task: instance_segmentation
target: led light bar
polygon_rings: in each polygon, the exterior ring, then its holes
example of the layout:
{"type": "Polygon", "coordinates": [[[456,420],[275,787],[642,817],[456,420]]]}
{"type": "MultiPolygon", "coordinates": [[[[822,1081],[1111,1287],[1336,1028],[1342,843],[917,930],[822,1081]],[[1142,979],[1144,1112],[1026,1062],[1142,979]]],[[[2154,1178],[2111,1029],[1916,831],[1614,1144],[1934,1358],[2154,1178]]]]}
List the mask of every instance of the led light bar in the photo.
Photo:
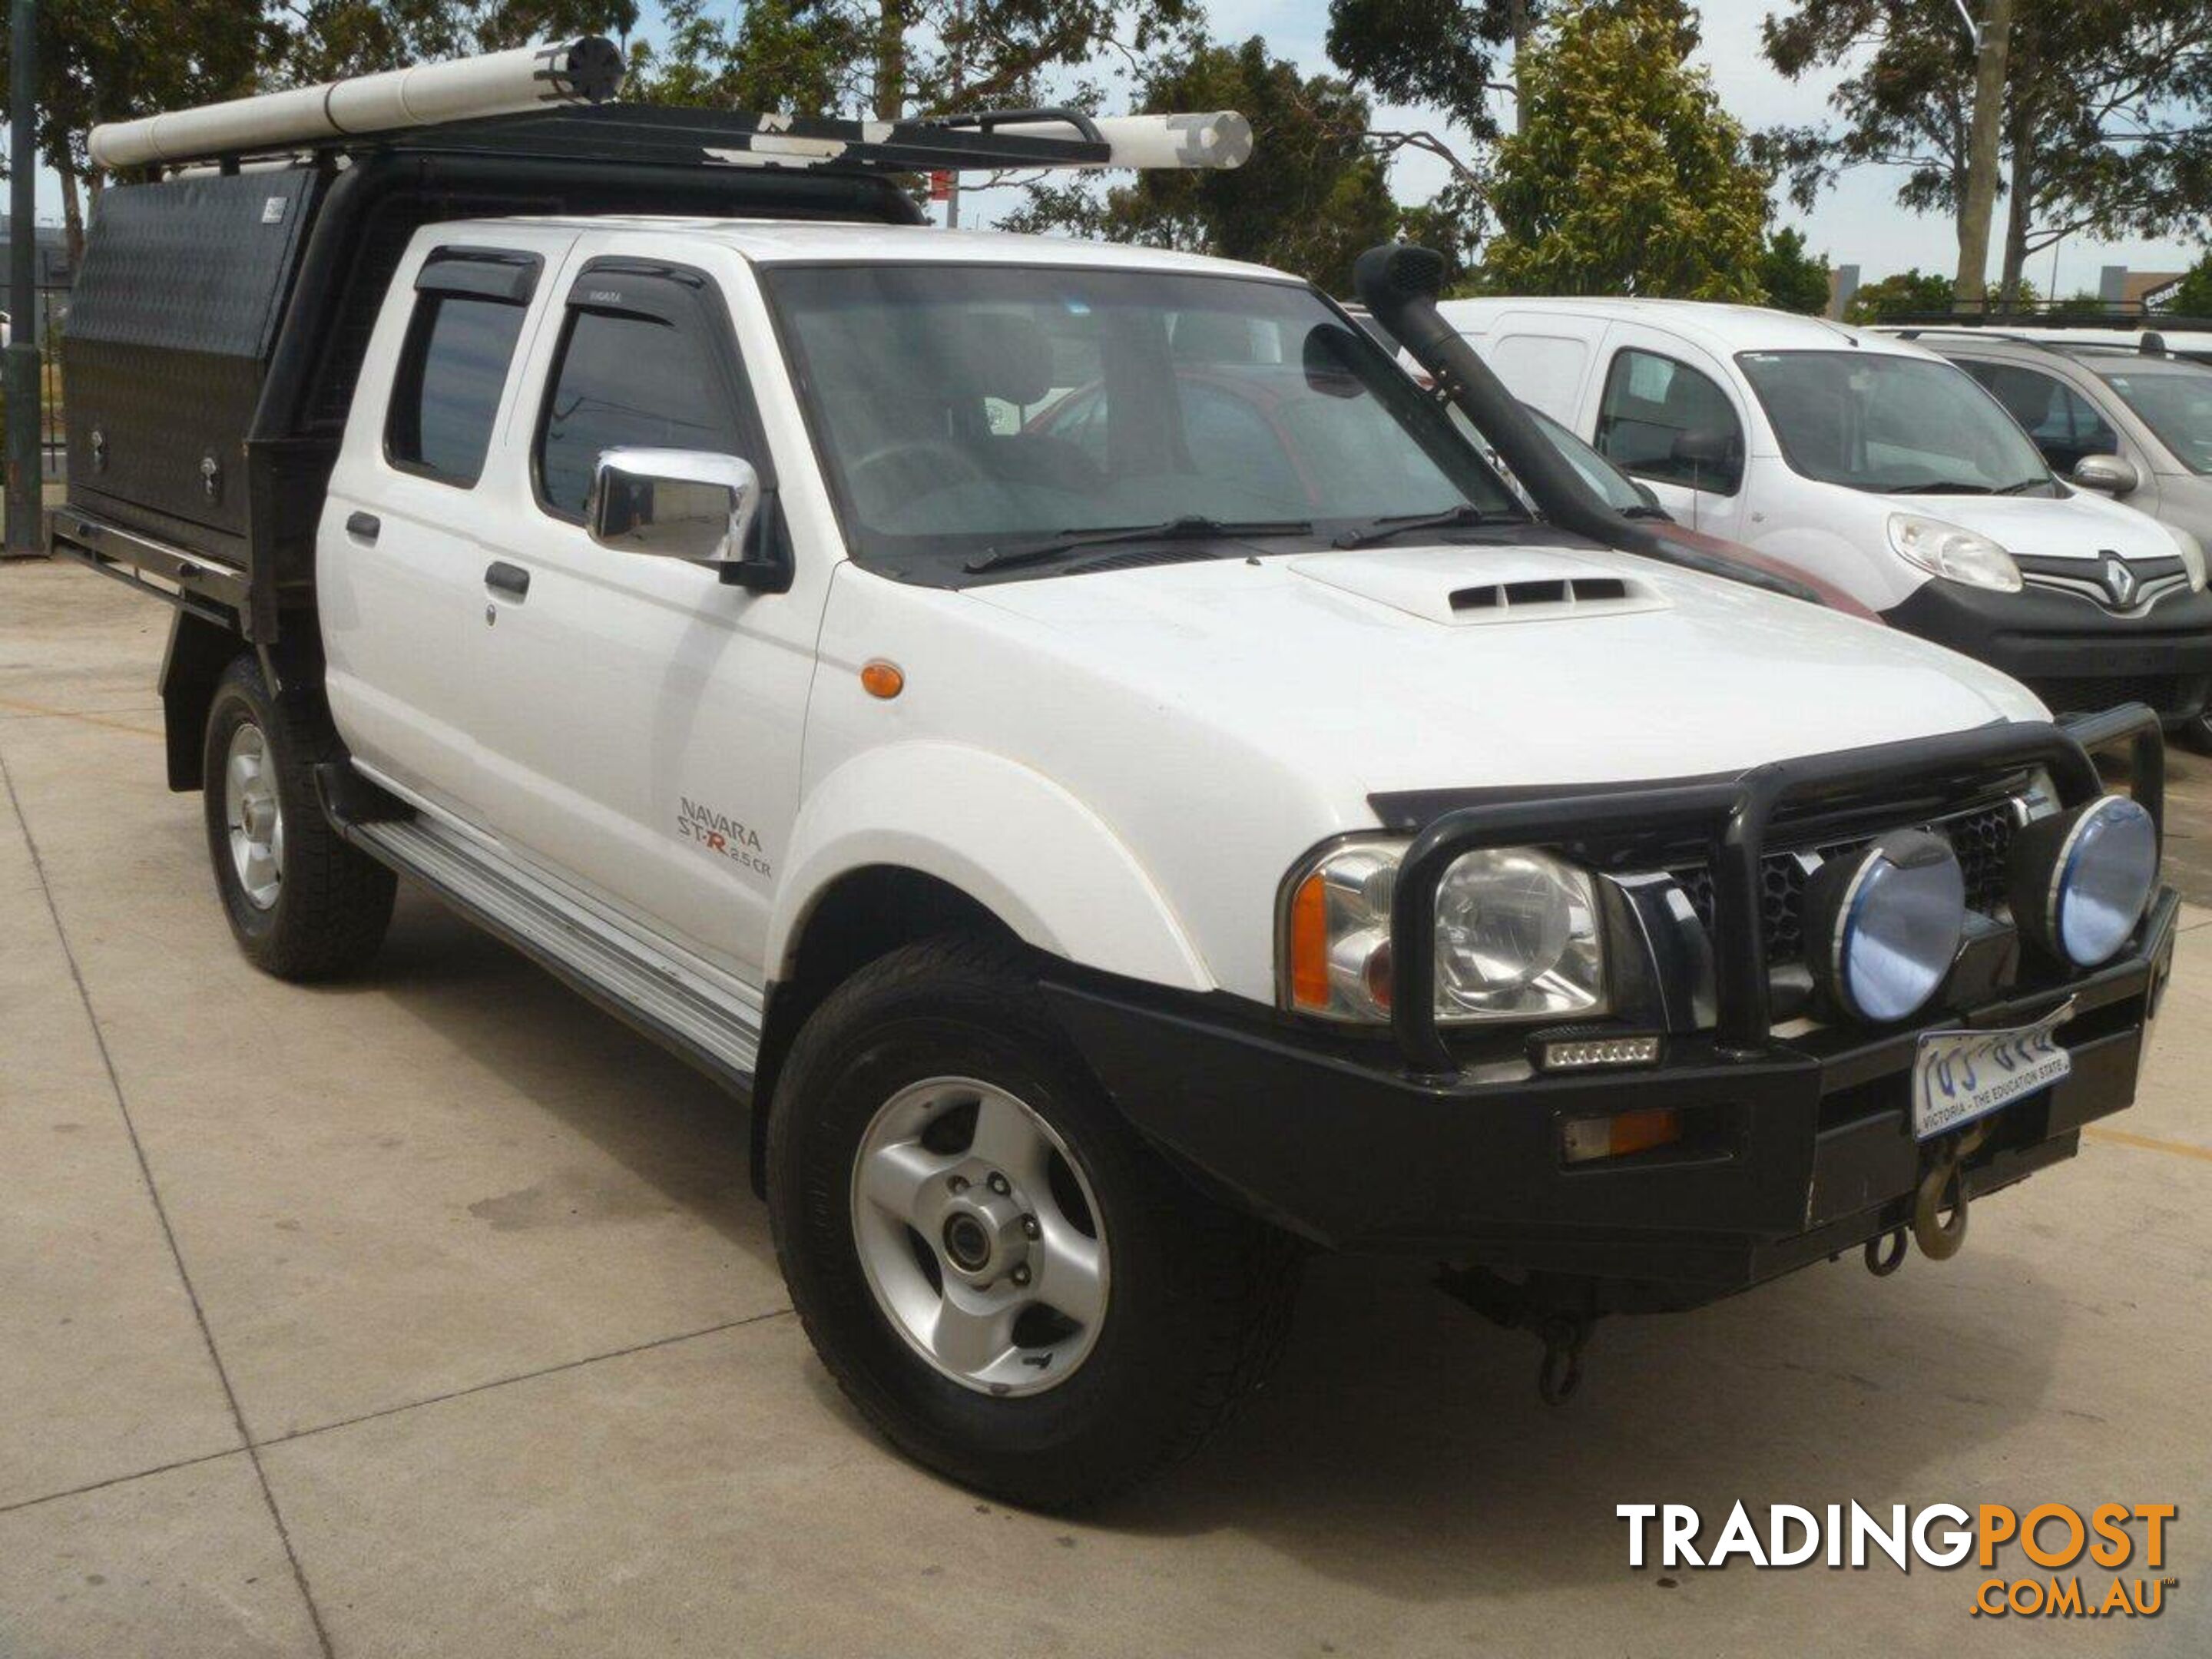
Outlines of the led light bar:
{"type": "Polygon", "coordinates": [[[1546,1072],[1583,1070],[1613,1066],[1655,1065],[1661,1056],[1661,1038],[1654,1034],[1631,1036],[1582,1038],[1543,1041],[1538,1051],[1538,1062],[1546,1072]]]}
{"type": "Polygon", "coordinates": [[[442,63],[430,64],[95,126],[88,138],[90,158],[100,167],[112,169],[306,147],[336,138],[532,111],[552,106],[600,103],[616,96],[624,76],[620,49],[604,37],[586,36],[442,63]]]}

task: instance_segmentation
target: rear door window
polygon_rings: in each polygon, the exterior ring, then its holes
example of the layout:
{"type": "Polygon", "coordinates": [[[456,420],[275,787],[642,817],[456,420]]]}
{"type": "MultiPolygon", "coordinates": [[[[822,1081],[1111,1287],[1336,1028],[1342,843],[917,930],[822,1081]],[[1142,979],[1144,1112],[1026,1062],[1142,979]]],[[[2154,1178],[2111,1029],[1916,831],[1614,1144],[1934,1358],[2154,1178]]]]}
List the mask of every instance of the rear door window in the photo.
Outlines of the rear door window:
{"type": "Polygon", "coordinates": [[[1745,444],[1741,422],[1728,396],[1711,378],[1677,359],[1640,349],[1625,348],[1615,356],[1608,370],[1595,444],[1599,452],[1632,475],[1724,495],[1735,495],[1741,482],[1745,444]]]}
{"type": "Polygon", "coordinates": [[[505,300],[466,294],[425,291],[416,300],[389,409],[386,438],[387,455],[394,465],[460,487],[472,487],[482,472],[495,416],[527,307],[505,300]]]}

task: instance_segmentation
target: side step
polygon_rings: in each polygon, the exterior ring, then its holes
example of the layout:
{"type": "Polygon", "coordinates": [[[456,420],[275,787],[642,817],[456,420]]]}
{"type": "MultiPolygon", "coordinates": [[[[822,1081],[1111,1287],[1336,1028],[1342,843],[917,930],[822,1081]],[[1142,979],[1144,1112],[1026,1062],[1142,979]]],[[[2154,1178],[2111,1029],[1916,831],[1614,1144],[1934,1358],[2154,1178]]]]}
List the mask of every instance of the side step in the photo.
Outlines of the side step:
{"type": "Polygon", "coordinates": [[[617,927],[441,824],[419,817],[409,820],[352,821],[342,826],[349,840],[400,874],[421,882],[447,904],[523,952],[592,1000],[738,1091],[750,1095],[763,1024],[759,1000],[736,990],[711,985],[629,930],[617,927]]]}

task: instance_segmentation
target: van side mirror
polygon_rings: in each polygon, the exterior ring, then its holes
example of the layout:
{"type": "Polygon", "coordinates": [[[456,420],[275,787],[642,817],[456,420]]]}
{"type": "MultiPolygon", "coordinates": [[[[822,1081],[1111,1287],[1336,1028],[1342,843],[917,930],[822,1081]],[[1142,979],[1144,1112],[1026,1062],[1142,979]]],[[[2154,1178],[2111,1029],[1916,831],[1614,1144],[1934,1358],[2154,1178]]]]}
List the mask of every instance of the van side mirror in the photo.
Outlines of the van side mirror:
{"type": "Polygon", "coordinates": [[[1670,459],[1678,465],[1686,467],[1691,476],[1684,481],[1694,488],[1717,489],[1732,493],[1741,482],[1741,465],[1736,434],[1723,428],[1685,429],[1676,432],[1670,447],[1670,459]]]}
{"type": "Polygon", "coordinates": [[[2140,487],[2142,481],[2138,469],[2124,457],[2110,454],[2084,456],[2072,471],[2071,481],[2081,488],[2115,496],[2128,495],[2140,487]]]}
{"type": "Polygon", "coordinates": [[[1733,435],[1720,428],[1693,428],[1676,432],[1671,446],[1672,459],[1703,468],[1723,468],[1733,459],[1733,435]]]}
{"type": "Polygon", "coordinates": [[[585,513],[588,532],[596,543],[614,550],[679,559],[714,567],[724,582],[758,592],[786,591],[791,583],[788,559],[756,546],[771,528],[762,511],[767,494],[752,464],[736,456],[703,452],[623,447],[601,453],[585,513]]]}

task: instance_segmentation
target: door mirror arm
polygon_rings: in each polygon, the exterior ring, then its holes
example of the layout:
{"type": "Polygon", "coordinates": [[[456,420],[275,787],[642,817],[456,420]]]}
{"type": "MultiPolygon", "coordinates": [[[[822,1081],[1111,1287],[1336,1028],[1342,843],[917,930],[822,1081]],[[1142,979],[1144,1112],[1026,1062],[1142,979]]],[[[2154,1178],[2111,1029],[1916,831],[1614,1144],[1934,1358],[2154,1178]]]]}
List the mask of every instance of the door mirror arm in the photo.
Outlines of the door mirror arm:
{"type": "Polygon", "coordinates": [[[737,586],[757,595],[787,592],[792,586],[796,567],[789,549],[787,527],[775,488],[763,485],[758,491],[757,508],[739,544],[739,557],[718,566],[718,579],[723,585],[737,586]]]}

